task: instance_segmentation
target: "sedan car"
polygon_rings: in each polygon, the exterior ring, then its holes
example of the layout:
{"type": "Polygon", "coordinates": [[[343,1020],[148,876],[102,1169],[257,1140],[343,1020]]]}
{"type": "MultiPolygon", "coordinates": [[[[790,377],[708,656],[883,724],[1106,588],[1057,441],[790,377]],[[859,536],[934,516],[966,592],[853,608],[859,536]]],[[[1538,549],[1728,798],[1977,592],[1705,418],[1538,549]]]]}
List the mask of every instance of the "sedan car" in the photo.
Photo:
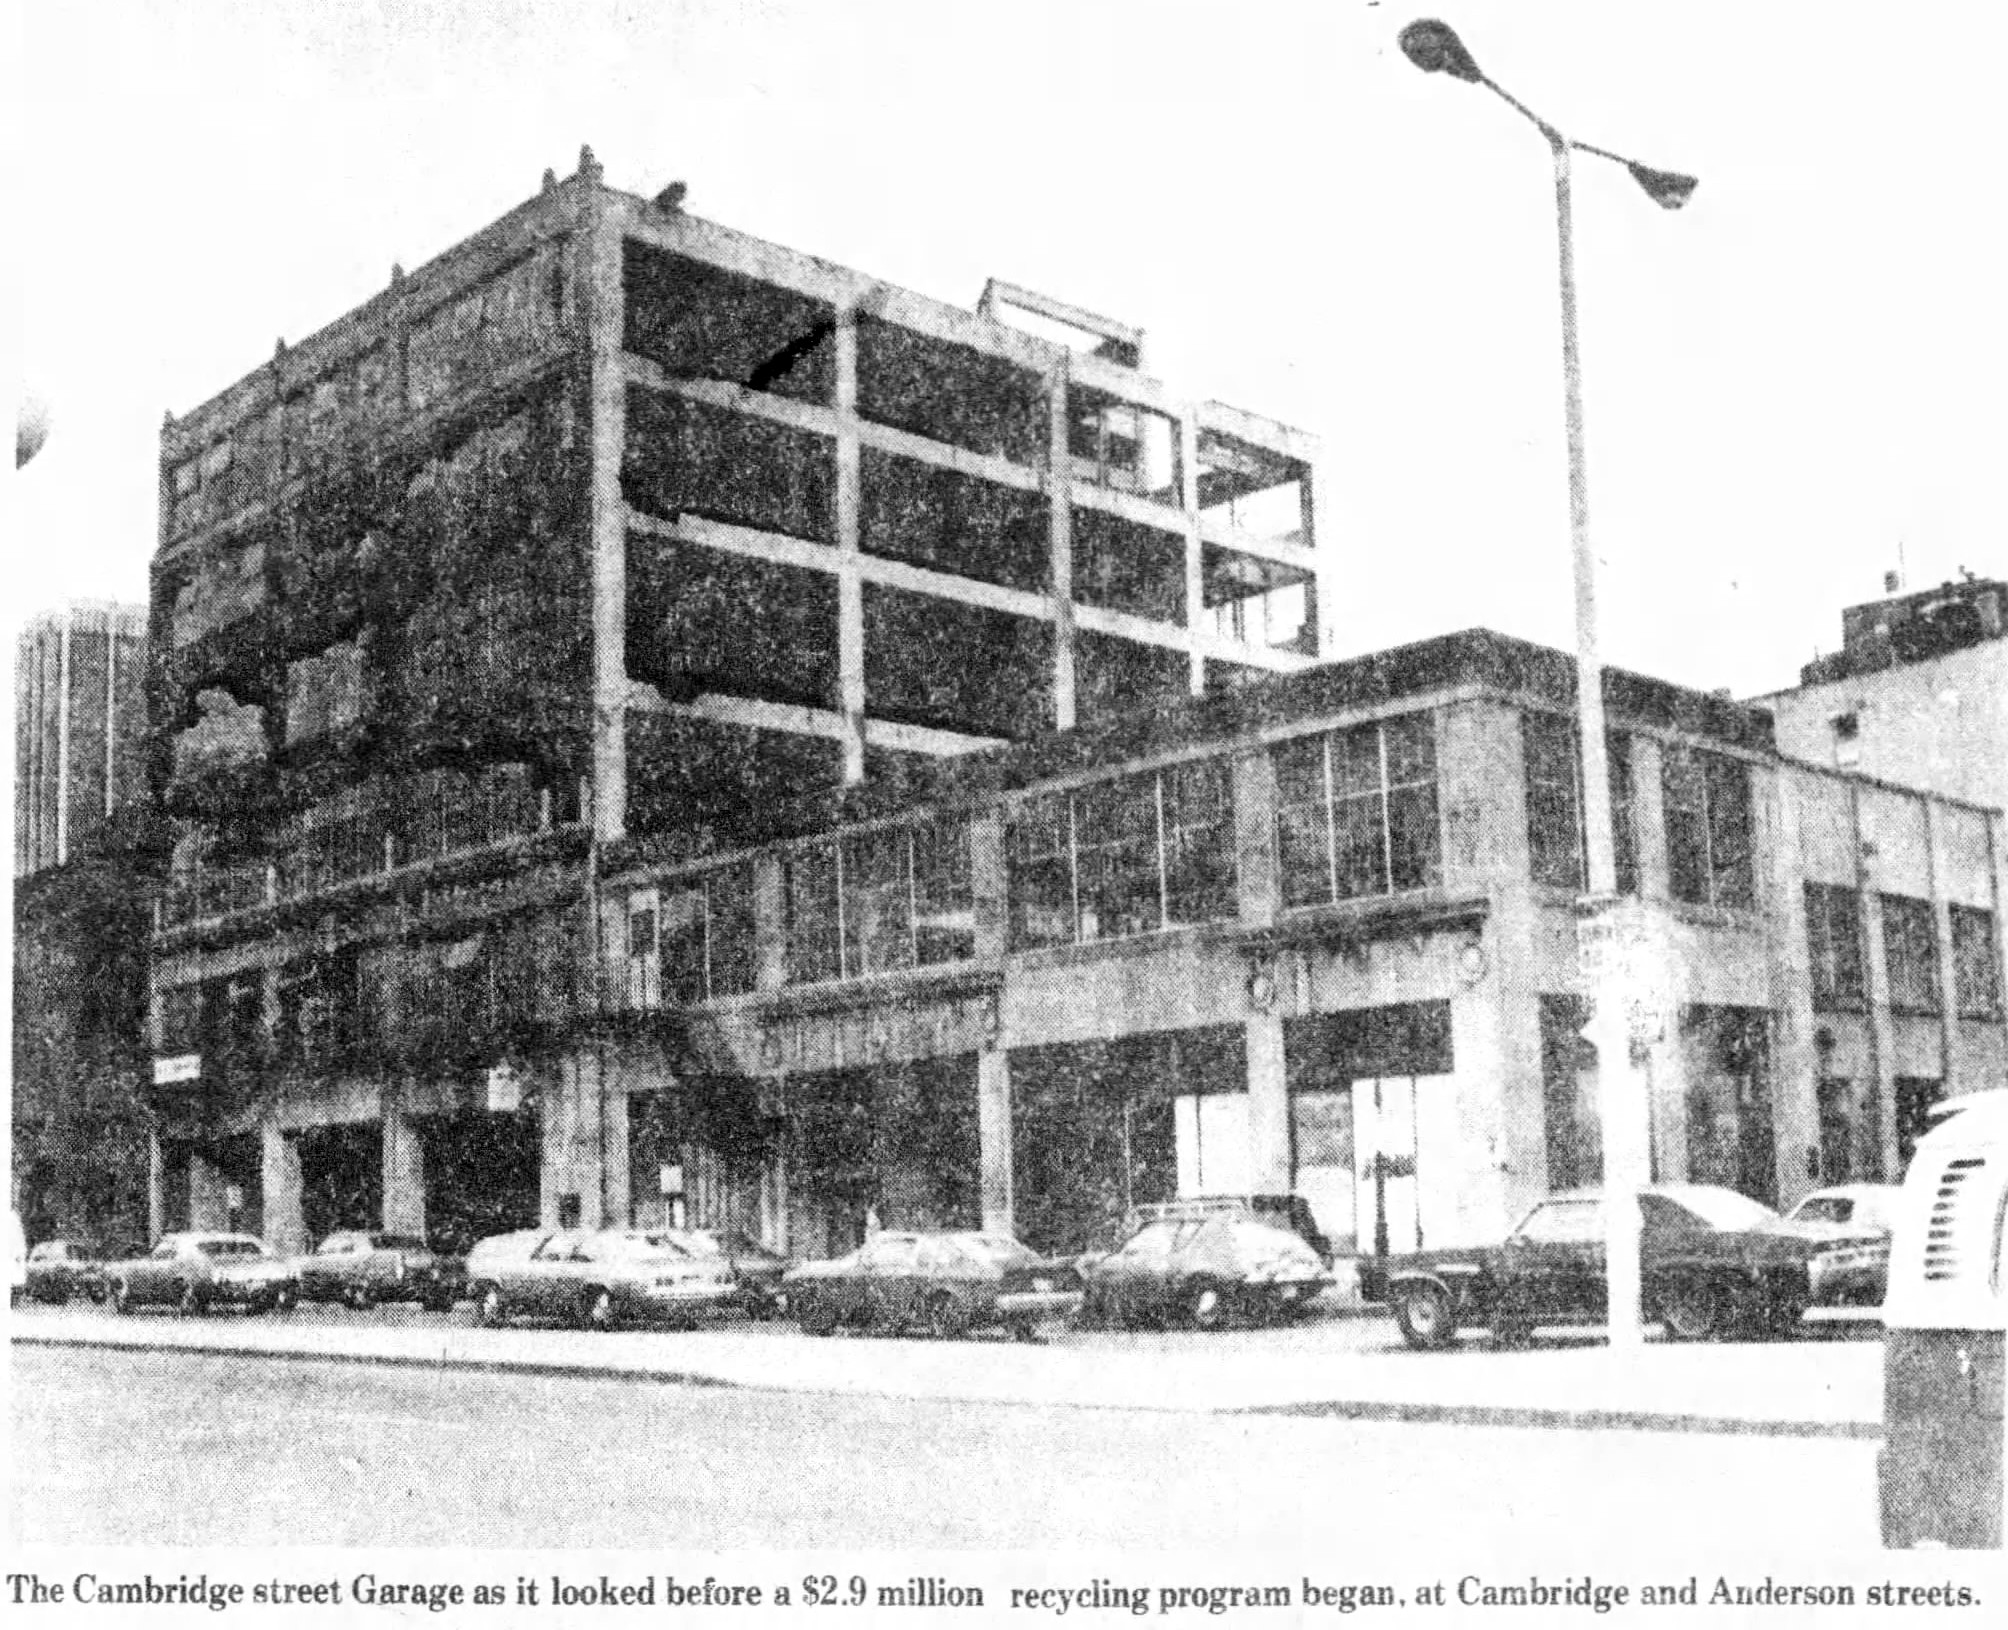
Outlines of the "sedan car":
{"type": "Polygon", "coordinates": [[[724,1258],[697,1254],[667,1232],[617,1228],[600,1230],[524,1231],[477,1244],[468,1256],[468,1286],[483,1323],[494,1325],[518,1313],[556,1319],[604,1331],[622,1324],[669,1321],[692,1323],[699,1312],[722,1305],[735,1293],[731,1270],[724,1258]]]}
{"type": "Polygon", "coordinates": [[[433,1252],[423,1240],[410,1236],[366,1230],[346,1230],[326,1235],[311,1253],[296,1261],[302,1300],[337,1301],[359,1310],[390,1301],[416,1302],[433,1311],[449,1311],[458,1297],[462,1276],[460,1262],[433,1252]]]}
{"type": "MultiPolygon", "coordinates": [[[[1793,1225],[1759,1202],[1722,1187],[1663,1182],[1640,1193],[1642,1306],[1646,1318],[1659,1321],[1674,1340],[1702,1340],[1733,1334],[1789,1336],[1812,1301],[1817,1263],[1839,1261],[1847,1250],[1824,1230],[1793,1225]]],[[[1461,1327],[1488,1327],[1502,1344],[1522,1341],[1539,1325],[1597,1323],[1608,1317],[1604,1209],[1600,1192],[1582,1189],[1554,1195],[1538,1205],[1497,1245],[1427,1251],[1389,1258],[1380,1266],[1402,1335],[1410,1346],[1421,1349],[1448,1347],[1461,1327]]]]}
{"type": "Polygon", "coordinates": [[[33,1299],[60,1305],[80,1296],[99,1303],[105,1299],[104,1255],[100,1247],[75,1239],[56,1239],[39,1242],[28,1251],[25,1272],[26,1294],[33,1299]]]}
{"type": "Polygon", "coordinates": [[[826,1337],[842,1327],[900,1333],[915,1329],[940,1338],[957,1337],[977,1327],[1003,1328],[1022,1339],[1032,1339],[1043,1320],[1069,1317],[1081,1307],[1081,1275],[1072,1261],[1042,1258],[1010,1235],[980,1232],[887,1232],[875,1233],[858,1251],[834,1260],[806,1263],[788,1273],[783,1283],[788,1310],[806,1333],[826,1337]]]}
{"type": "Polygon", "coordinates": [[[1807,1195],[1785,1215],[1785,1222],[1803,1232],[1828,1234],[1835,1248],[1815,1259],[1812,1286],[1813,1307],[1880,1308],[1887,1290],[1893,1208],[1901,1189],[1891,1184],[1855,1183],[1822,1188],[1807,1195]]]}
{"type": "Polygon", "coordinates": [[[1315,1251],[1294,1231],[1247,1215],[1228,1213],[1167,1218],[1148,1224],[1113,1254],[1092,1262],[1085,1270],[1084,1324],[1121,1326],[1181,1324],[1204,1331],[1238,1320],[1267,1323],[1300,1313],[1332,1279],[1315,1251]]]}
{"type": "Polygon", "coordinates": [[[108,1265],[105,1272],[113,1308],[122,1314],[147,1303],[171,1305],[186,1315],[197,1315],[216,1305],[232,1305],[256,1312],[290,1309],[297,1300],[297,1280],[290,1263],[253,1235],[207,1232],[181,1232],[164,1235],[147,1255],[108,1265]]]}

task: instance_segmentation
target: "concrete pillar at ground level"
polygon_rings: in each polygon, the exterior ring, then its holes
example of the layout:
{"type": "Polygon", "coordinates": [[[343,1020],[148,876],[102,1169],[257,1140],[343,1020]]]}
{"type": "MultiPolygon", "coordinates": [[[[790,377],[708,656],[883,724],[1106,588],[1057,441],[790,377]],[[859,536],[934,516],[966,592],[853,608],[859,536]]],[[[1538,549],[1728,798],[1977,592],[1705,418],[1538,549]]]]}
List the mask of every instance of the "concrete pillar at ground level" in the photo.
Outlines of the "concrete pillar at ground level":
{"type": "Polygon", "coordinates": [[[1001,1049],[991,1048],[978,1052],[978,1116],[982,1217],[986,1231],[1013,1232],[1011,1092],[1008,1054],[1001,1049]]]}
{"type": "MultiPolygon", "coordinates": [[[[609,1109],[603,1070],[595,1052],[587,1047],[559,1062],[554,1080],[543,1096],[542,1132],[543,1142],[542,1220],[545,1226],[595,1228],[605,1225],[610,1211],[605,1183],[609,1109]]],[[[624,1099],[617,1107],[625,1115],[624,1099]]]]}
{"type": "Polygon", "coordinates": [[[197,1230],[227,1230],[230,1224],[227,1183],[222,1171],[213,1161],[198,1153],[191,1152],[188,1163],[188,1215],[190,1228],[197,1230]]]}
{"type": "Polygon", "coordinates": [[[267,1243],[283,1254],[299,1254],[308,1248],[303,1212],[301,1163],[297,1147],[275,1120],[267,1120],[261,1128],[261,1166],[263,1214],[260,1230],[267,1243]]]}
{"type": "Polygon", "coordinates": [[[166,1230],[166,1216],[167,1208],[165,1162],[164,1152],[157,1132],[148,1131],[148,1242],[157,1241],[166,1230]]]}
{"type": "Polygon", "coordinates": [[[398,1110],[387,1108],[382,1119],[382,1225],[386,1231],[425,1238],[427,1229],[424,1151],[415,1121],[398,1110]]]}
{"type": "Polygon", "coordinates": [[[1252,1014],[1246,1028],[1249,1176],[1252,1191],[1258,1193],[1288,1193],[1292,1185],[1290,1112],[1282,1019],[1275,1011],[1252,1014]]]}

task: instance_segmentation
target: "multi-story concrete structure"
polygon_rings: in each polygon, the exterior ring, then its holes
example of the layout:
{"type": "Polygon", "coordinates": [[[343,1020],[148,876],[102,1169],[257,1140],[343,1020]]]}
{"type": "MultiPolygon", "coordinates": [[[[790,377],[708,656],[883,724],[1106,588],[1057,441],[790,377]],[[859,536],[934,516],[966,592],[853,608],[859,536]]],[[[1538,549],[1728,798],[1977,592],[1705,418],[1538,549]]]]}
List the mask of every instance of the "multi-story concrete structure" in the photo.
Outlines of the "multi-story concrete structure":
{"type": "Polygon", "coordinates": [[[1798,688],[1760,699],[1776,716],[1780,747],[1793,756],[1940,792],[1996,808],[2008,807],[2008,582],[1970,578],[1927,591],[1896,595],[1846,609],[1841,650],[1805,666],[1798,688]]]}
{"type": "Polygon", "coordinates": [[[18,639],[16,661],[15,877],[63,864],[120,806],[146,796],[142,749],[146,730],[144,690],[146,613],[144,607],[80,602],[30,620],[18,639]]]}
{"type": "MultiPolygon", "coordinates": [[[[529,1213],[602,1217],[626,1207],[628,1118],[606,1064],[621,1037],[597,901],[610,874],[758,844],[804,793],[916,782],[934,761],[1307,667],[1318,657],[1321,546],[1314,447],[1302,434],[1233,409],[1176,398],[1143,372],[1140,333],[1019,289],[993,283],[970,313],[686,215],[679,186],[652,202],[607,189],[588,156],[539,196],[164,429],[152,620],[155,774],[181,834],[156,939],[156,1221],[257,1213],[284,1242],[343,1220],[482,1227],[529,1213]]],[[[691,1109],[749,1137],[765,1120],[691,1109]]],[[[956,848],[939,857],[944,888],[969,868],[956,848]]]]}

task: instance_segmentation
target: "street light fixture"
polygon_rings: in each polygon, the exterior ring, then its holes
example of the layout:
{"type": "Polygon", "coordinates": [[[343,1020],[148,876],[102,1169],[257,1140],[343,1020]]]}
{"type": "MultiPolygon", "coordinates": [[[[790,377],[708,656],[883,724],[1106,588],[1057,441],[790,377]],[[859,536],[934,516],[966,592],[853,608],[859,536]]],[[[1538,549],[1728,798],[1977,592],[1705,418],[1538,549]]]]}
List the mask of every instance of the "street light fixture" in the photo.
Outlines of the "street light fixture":
{"type": "Polygon", "coordinates": [[[1594,1014],[1586,1033],[1598,1048],[1604,1149],[1610,1336],[1614,1348],[1641,1344],[1639,1192],[1649,1169],[1650,1130],[1647,1100],[1631,1063],[1630,1001],[1641,993],[1621,991],[1611,945],[1617,936],[1607,914],[1617,892],[1601,665],[1596,634],[1595,565],[1589,535],[1572,222],[1570,152],[1578,149],[1622,165],[1652,201],[1669,210],[1683,207],[1698,184],[1695,177],[1653,168],[1589,143],[1573,141],[1485,75],[1455,31],[1439,20],[1422,18],[1400,31],[1399,48],[1418,69],[1485,86],[1541,131],[1553,154],[1558,229],[1565,405],[1570,493],[1586,873],[1579,932],[1597,948],[1589,989],[1594,1014]]]}

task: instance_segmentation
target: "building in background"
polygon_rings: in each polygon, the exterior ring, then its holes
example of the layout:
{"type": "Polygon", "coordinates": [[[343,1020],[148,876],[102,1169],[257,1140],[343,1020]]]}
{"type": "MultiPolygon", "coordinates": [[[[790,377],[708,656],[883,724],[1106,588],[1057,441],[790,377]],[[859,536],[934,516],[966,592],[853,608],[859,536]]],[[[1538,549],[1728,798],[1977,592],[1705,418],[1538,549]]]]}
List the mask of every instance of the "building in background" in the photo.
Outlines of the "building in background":
{"type": "Polygon", "coordinates": [[[59,1234],[120,1243],[141,1239],[147,1227],[149,1129],[140,1091],[149,1068],[147,947],[151,921],[150,808],[144,771],[146,611],[141,607],[78,603],[32,619],[19,638],[16,665],[17,724],[10,1195],[33,1240],[59,1234]]]}
{"type": "Polygon", "coordinates": [[[1954,796],[1996,808],[2008,807],[2008,582],[1970,578],[1931,590],[1892,596],[1845,610],[1842,649],[1805,666],[1798,688],[1760,699],[1777,717],[1780,748],[1792,756],[1954,796]]]}
{"type": "Polygon", "coordinates": [[[30,620],[18,638],[16,660],[15,877],[64,864],[119,807],[146,797],[143,751],[146,728],[144,681],[146,608],[80,601],[30,620]]]}
{"type": "MultiPolygon", "coordinates": [[[[614,1084],[629,1004],[608,986],[600,880],[644,864],[690,864],[776,838],[803,798],[922,786],[936,763],[1308,668],[1317,661],[1324,572],[1315,448],[1304,434],[1235,409],[1179,398],[1146,374],[1137,330],[996,282],[970,312],[686,215],[680,186],[651,201],[608,189],[586,154],[579,171],[303,342],[164,429],[152,613],[152,769],[176,838],[154,946],[154,1108],[162,1120],[153,1222],[258,1220],[284,1245],[341,1224],[474,1233],[519,1222],[625,1215],[631,1101],[669,1092],[635,1135],[665,1152],[708,1130],[740,1150],[761,1144],[772,1104],[698,1089],[685,1059],[652,1084],[614,1084]]],[[[653,1164],[655,1198],[724,1192],[710,1165],[666,1156],[653,1164]]],[[[768,1163],[756,1198],[775,1224],[788,1210],[786,1169],[768,1163]]],[[[931,862],[952,891],[970,859],[952,847],[931,862]]]]}

